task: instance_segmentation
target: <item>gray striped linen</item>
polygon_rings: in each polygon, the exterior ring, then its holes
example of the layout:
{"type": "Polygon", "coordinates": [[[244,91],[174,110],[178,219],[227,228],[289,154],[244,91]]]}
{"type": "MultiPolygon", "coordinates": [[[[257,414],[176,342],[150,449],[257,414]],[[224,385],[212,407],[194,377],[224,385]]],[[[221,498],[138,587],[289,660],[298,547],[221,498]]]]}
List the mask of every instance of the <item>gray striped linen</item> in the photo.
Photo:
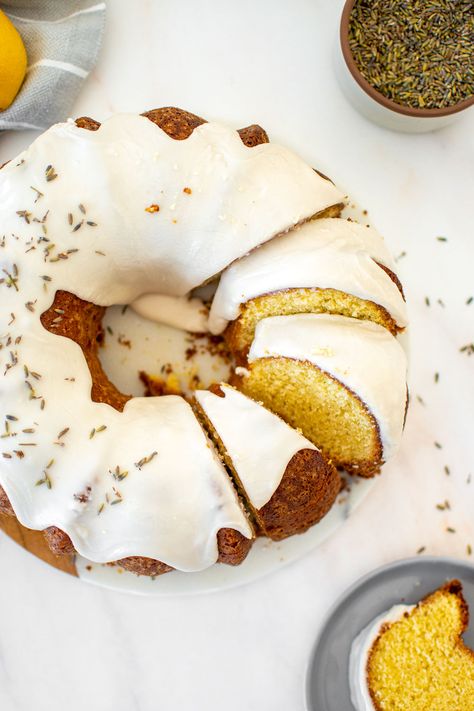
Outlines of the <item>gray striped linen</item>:
{"type": "Polygon", "coordinates": [[[106,3],[92,0],[0,0],[0,8],[7,14],[18,30],[25,44],[28,57],[28,68],[24,83],[12,105],[0,115],[0,129],[44,129],[56,122],[66,120],[83,82],[95,64],[99,51],[105,24],[106,3]]]}

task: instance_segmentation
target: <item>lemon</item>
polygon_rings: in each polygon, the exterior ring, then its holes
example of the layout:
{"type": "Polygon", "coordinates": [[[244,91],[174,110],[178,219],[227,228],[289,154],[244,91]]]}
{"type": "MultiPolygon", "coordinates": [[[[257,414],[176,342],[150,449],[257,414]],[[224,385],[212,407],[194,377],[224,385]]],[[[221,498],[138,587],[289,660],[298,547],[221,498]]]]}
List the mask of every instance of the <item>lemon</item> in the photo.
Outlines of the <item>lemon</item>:
{"type": "Polygon", "coordinates": [[[25,48],[20,35],[17,30],[6,15],[0,9],[0,112],[9,107],[15,98],[20,88],[25,76],[27,64],[27,57],[25,48]]]}

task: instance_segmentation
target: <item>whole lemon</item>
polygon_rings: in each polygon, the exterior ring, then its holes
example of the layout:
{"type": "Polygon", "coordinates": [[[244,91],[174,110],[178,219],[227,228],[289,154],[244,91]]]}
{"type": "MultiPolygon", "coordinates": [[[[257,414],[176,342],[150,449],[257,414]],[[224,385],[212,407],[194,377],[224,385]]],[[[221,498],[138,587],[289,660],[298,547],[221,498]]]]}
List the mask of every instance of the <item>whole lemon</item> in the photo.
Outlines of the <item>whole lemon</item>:
{"type": "Polygon", "coordinates": [[[25,76],[27,65],[27,57],[25,48],[20,35],[17,30],[7,16],[0,9],[0,111],[4,110],[10,106],[17,94],[20,88],[25,76]]]}

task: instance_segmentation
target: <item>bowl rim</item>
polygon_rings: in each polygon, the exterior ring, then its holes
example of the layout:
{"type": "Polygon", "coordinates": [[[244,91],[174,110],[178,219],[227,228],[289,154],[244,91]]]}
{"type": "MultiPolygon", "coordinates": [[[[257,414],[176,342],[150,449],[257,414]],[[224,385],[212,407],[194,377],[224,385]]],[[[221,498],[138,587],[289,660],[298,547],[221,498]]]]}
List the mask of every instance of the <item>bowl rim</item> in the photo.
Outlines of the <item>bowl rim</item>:
{"type": "Polygon", "coordinates": [[[430,118],[448,116],[461,112],[474,104],[474,95],[448,107],[436,108],[432,109],[426,108],[415,108],[398,103],[386,97],[369,83],[362,74],[358,68],[349,45],[349,22],[353,7],[358,0],[346,0],[344,6],[341,17],[339,35],[342,54],[347,67],[352,76],[362,90],[383,107],[396,113],[415,118],[430,118]]]}

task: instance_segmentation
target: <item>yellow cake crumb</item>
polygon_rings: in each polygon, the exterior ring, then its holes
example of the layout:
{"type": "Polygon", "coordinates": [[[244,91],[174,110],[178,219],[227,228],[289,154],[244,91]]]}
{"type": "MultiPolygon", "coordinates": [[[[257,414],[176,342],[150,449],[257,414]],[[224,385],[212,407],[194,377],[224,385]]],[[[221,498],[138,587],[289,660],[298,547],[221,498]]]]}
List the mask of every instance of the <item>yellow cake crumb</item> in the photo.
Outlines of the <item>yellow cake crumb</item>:
{"type": "Polygon", "coordinates": [[[467,607],[462,597],[460,583],[453,581],[423,600],[412,612],[405,615],[402,619],[387,626],[376,640],[369,655],[367,680],[372,699],[377,711],[474,711],[474,653],[464,645],[461,636],[467,626],[467,607]]]}
{"type": "Polygon", "coordinates": [[[377,423],[362,401],[351,391],[338,381],[312,364],[283,357],[268,357],[254,361],[244,375],[239,379],[238,386],[244,393],[261,402],[269,409],[282,417],[287,423],[301,431],[303,435],[320,448],[335,465],[362,476],[371,476],[378,472],[382,463],[382,450],[377,423]]]}

